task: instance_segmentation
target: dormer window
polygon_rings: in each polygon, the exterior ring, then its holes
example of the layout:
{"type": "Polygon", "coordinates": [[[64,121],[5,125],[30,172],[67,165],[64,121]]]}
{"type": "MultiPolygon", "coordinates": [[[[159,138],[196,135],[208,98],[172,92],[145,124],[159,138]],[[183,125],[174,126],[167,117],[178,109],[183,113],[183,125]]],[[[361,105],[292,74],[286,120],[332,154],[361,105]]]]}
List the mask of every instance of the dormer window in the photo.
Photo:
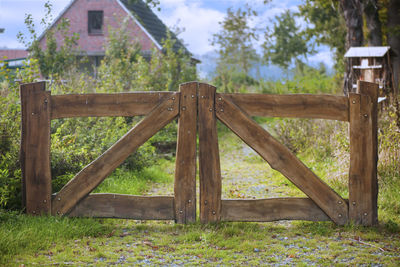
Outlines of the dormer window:
{"type": "Polygon", "coordinates": [[[103,34],[103,11],[88,11],[88,33],[91,34],[103,34]]]}

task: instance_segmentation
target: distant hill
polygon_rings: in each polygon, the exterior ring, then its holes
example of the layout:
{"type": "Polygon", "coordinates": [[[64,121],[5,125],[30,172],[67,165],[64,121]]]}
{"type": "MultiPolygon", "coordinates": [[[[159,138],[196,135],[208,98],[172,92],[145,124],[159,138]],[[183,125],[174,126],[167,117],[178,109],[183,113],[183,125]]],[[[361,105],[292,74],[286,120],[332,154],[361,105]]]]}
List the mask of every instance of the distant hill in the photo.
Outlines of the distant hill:
{"type": "MultiPolygon", "coordinates": [[[[261,63],[256,63],[254,67],[250,72],[250,74],[253,78],[258,79],[270,80],[275,81],[280,79],[289,78],[293,76],[292,70],[291,72],[290,69],[288,75],[285,70],[275,65],[265,65],[261,63]]],[[[218,54],[215,52],[211,52],[203,55],[197,55],[194,57],[202,61],[198,66],[198,71],[200,78],[211,80],[215,75],[215,71],[217,63],[218,54]]],[[[319,62],[307,62],[310,66],[318,68],[319,62]]],[[[327,74],[333,74],[334,70],[329,66],[325,65],[327,69],[327,74]]]]}

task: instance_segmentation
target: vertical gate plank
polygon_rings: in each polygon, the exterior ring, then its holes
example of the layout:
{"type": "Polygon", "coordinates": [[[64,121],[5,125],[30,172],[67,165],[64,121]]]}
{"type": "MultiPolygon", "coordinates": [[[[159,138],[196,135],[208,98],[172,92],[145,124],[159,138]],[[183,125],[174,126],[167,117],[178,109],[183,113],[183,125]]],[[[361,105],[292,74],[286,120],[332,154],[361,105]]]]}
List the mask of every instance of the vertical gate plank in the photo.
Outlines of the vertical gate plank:
{"type": "Polygon", "coordinates": [[[207,84],[200,83],[198,91],[198,110],[199,150],[200,189],[200,220],[202,223],[215,222],[220,221],[221,201],[221,176],[218,143],[218,139],[216,125],[215,102],[215,96],[216,88],[207,84]]]}
{"type": "Polygon", "coordinates": [[[377,84],[358,81],[358,94],[350,94],[349,98],[350,102],[350,159],[349,182],[349,214],[350,218],[355,224],[368,225],[372,225],[377,224],[378,220],[377,215],[377,197],[378,193],[377,172],[377,162],[378,158],[377,143],[377,108],[378,86],[377,84]]]}
{"type": "Polygon", "coordinates": [[[51,196],[52,192],[51,183],[50,156],[50,92],[45,92],[45,82],[38,83],[24,84],[20,86],[21,104],[21,114],[22,118],[21,125],[21,150],[20,157],[22,173],[23,195],[23,201],[26,208],[26,213],[34,215],[51,213],[51,196]]]}
{"type": "Polygon", "coordinates": [[[180,85],[180,106],[178,126],[178,138],[176,151],[175,174],[174,191],[175,199],[174,197],[175,219],[177,223],[187,223],[196,221],[196,160],[197,118],[197,82],[191,82],[180,85]]]}

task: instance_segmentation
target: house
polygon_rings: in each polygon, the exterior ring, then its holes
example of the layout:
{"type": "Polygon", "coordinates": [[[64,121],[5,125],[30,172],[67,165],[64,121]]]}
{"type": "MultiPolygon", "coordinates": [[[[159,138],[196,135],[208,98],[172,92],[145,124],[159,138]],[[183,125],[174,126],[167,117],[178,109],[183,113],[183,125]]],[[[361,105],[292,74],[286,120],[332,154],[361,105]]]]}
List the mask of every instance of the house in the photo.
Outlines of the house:
{"type": "Polygon", "coordinates": [[[19,68],[23,66],[23,61],[25,60],[28,55],[28,51],[27,51],[23,49],[0,49],[0,61],[2,61],[6,62],[8,68],[11,69],[19,68]]]}
{"type": "Polygon", "coordinates": [[[351,68],[352,74],[352,80],[351,82],[354,89],[356,86],[357,80],[362,80],[379,84],[379,90],[380,88],[379,96],[385,96],[391,92],[393,87],[392,68],[390,62],[390,46],[382,46],[380,47],[352,47],[345,53],[345,58],[348,58],[348,63],[351,68]]]}
{"type": "MultiPolygon", "coordinates": [[[[64,19],[68,19],[70,24],[70,33],[79,33],[78,47],[80,55],[88,57],[90,66],[98,67],[105,54],[105,46],[109,27],[116,28],[120,27],[123,20],[127,18],[128,34],[132,40],[139,43],[141,47],[143,56],[149,55],[154,48],[161,51],[163,42],[167,37],[168,28],[142,0],[72,0],[58,16],[45,32],[40,35],[38,39],[42,48],[46,48],[46,31],[53,29],[64,19]]],[[[176,41],[173,48],[176,52],[180,49],[191,56],[191,54],[177,37],[171,31],[171,37],[176,41]]],[[[63,42],[56,34],[57,42],[63,42]]]]}

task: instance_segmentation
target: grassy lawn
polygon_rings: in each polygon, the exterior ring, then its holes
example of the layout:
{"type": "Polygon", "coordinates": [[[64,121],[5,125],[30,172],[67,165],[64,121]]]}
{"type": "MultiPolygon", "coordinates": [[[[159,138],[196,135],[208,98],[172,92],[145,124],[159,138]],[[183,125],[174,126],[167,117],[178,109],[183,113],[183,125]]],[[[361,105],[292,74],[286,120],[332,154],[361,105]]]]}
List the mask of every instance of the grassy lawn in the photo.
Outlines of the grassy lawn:
{"type": "MultiPolygon", "coordinates": [[[[379,215],[380,225],[376,227],[337,226],[330,222],[305,222],[233,223],[176,225],[173,221],[144,221],[105,219],[88,219],[41,217],[33,217],[6,212],[0,212],[0,264],[5,266],[34,265],[85,265],[90,264],[107,266],[112,264],[125,265],[175,266],[180,265],[222,266],[257,265],[297,265],[301,266],[320,265],[326,266],[337,265],[359,265],[398,266],[400,262],[400,220],[396,210],[398,204],[390,208],[389,204],[396,201],[399,196],[382,184],[379,215]]],[[[304,194],[279,173],[274,171],[257,155],[232,134],[221,128],[219,143],[220,147],[223,190],[223,198],[261,198],[291,196],[304,196],[304,194]]],[[[162,160],[158,164],[138,172],[128,173],[118,169],[97,188],[95,192],[106,192],[143,195],[169,195],[173,193],[173,183],[174,161],[162,160]]],[[[342,196],[347,198],[346,180],[335,174],[343,172],[343,166],[330,157],[324,161],[315,161],[313,156],[305,154],[300,157],[310,167],[342,196]]]]}

